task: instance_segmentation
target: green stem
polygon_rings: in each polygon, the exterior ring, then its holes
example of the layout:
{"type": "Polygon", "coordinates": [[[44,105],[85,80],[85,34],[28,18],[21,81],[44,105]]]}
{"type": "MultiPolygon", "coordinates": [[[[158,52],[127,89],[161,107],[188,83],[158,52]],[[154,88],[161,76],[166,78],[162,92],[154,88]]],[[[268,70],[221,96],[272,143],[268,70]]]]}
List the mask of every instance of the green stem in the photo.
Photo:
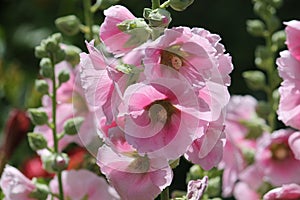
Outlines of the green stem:
{"type": "Polygon", "coordinates": [[[169,6],[171,1],[169,0],[167,1],[165,1],[161,6],[160,4],[160,8],[164,8],[163,9],[168,7],[169,6]]]}
{"type": "Polygon", "coordinates": [[[152,8],[153,10],[159,8],[160,6],[160,0],[152,0],[152,8]]]}
{"type": "Polygon", "coordinates": [[[93,39],[93,34],[92,27],[93,23],[91,7],[91,0],[84,0],[83,2],[84,12],[85,22],[88,28],[88,31],[86,35],[86,39],[89,41],[93,39]]]}
{"type": "Polygon", "coordinates": [[[163,200],[169,200],[169,187],[168,187],[164,189],[160,195],[160,199],[163,200]]]}
{"type": "Polygon", "coordinates": [[[268,78],[268,88],[269,88],[266,92],[268,101],[271,106],[271,113],[269,113],[267,120],[269,125],[271,129],[271,132],[275,130],[276,128],[275,117],[276,119],[276,110],[274,110],[274,106],[275,102],[273,97],[273,93],[277,86],[277,82],[276,78],[278,78],[274,76],[275,64],[275,52],[272,51],[272,42],[271,33],[269,32],[265,37],[266,44],[268,49],[272,52],[271,63],[270,61],[270,66],[268,66],[266,71],[268,78]]]}
{"type": "MultiPolygon", "coordinates": [[[[51,56],[52,70],[53,74],[52,83],[53,93],[51,97],[52,97],[52,130],[54,145],[54,152],[57,153],[59,152],[58,146],[58,142],[56,124],[56,109],[57,101],[56,97],[57,89],[56,82],[55,67],[55,63],[54,65],[55,59],[53,55],[51,56]]],[[[57,172],[58,181],[59,189],[59,198],[60,200],[64,200],[64,194],[63,190],[62,181],[61,172],[57,172]]]]}

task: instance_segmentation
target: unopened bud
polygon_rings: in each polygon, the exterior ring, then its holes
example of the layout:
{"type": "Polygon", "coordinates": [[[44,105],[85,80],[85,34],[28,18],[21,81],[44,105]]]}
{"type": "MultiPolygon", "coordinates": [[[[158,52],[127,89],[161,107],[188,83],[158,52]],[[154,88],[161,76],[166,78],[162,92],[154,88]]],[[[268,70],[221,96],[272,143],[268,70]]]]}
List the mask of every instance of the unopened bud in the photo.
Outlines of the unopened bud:
{"type": "Polygon", "coordinates": [[[74,35],[80,32],[80,27],[81,23],[77,16],[73,15],[69,15],[67,16],[61,17],[55,20],[55,23],[58,29],[63,33],[70,36],[74,35]]]}
{"type": "Polygon", "coordinates": [[[275,32],[272,36],[272,41],[277,47],[279,49],[283,48],[285,46],[286,36],[285,31],[282,30],[280,31],[275,32]]]}
{"type": "Polygon", "coordinates": [[[56,155],[53,163],[52,164],[52,169],[57,172],[65,170],[68,166],[69,160],[68,155],[64,153],[61,153],[56,155]]]}
{"type": "Polygon", "coordinates": [[[123,32],[131,36],[127,42],[124,45],[125,48],[141,45],[149,39],[151,32],[151,30],[147,24],[144,20],[145,19],[138,18],[134,19],[126,20],[118,24],[117,27],[123,32]]]}
{"type": "Polygon", "coordinates": [[[28,141],[30,146],[34,151],[43,149],[47,148],[47,142],[43,135],[39,133],[28,133],[28,141]]]}
{"type": "Polygon", "coordinates": [[[154,10],[147,8],[145,8],[144,11],[144,18],[148,20],[151,27],[167,27],[171,21],[172,20],[171,15],[167,10],[159,8],[154,10]]]}
{"type": "Polygon", "coordinates": [[[46,51],[44,46],[40,45],[41,46],[36,46],[35,49],[35,57],[39,58],[43,58],[48,56],[48,55],[46,51]]]}
{"type": "Polygon", "coordinates": [[[194,2],[194,0],[170,0],[170,5],[174,10],[178,11],[182,11],[184,10],[194,2]]]}
{"type": "Polygon", "coordinates": [[[44,80],[36,80],[35,82],[35,86],[36,90],[42,94],[47,94],[49,89],[48,83],[44,80]]]}
{"type": "Polygon", "coordinates": [[[29,194],[29,197],[35,199],[39,200],[43,200],[47,199],[48,194],[49,196],[50,190],[49,192],[49,187],[44,183],[39,182],[39,180],[35,178],[33,178],[32,181],[36,187],[34,191],[29,194]]]}
{"type": "Polygon", "coordinates": [[[33,108],[28,110],[29,114],[29,116],[34,124],[37,125],[43,125],[48,123],[48,117],[45,111],[44,111],[40,109],[37,109],[33,108]]]}
{"type": "Polygon", "coordinates": [[[58,76],[59,83],[61,86],[61,84],[66,82],[70,79],[70,75],[68,71],[64,70],[60,71],[60,72],[58,76]]]}
{"type": "Polygon", "coordinates": [[[41,75],[46,78],[50,78],[50,80],[53,76],[53,72],[51,60],[48,58],[42,58],[42,60],[40,62],[40,68],[41,66],[40,73],[41,75]]]}
{"type": "Polygon", "coordinates": [[[256,90],[264,88],[266,83],[265,76],[263,72],[259,71],[245,71],[247,72],[243,72],[243,74],[242,74],[246,82],[247,86],[251,89],[256,90]]]}
{"type": "Polygon", "coordinates": [[[78,63],[79,65],[80,59],[79,53],[81,53],[81,49],[78,48],[78,47],[70,45],[65,45],[64,52],[65,50],[66,58],[65,56],[66,61],[68,61],[74,68],[78,63]]]}
{"type": "Polygon", "coordinates": [[[263,36],[265,31],[265,24],[260,20],[247,20],[246,25],[247,23],[247,30],[251,35],[256,36],[263,36]]]}
{"type": "Polygon", "coordinates": [[[84,118],[80,117],[76,117],[71,119],[70,119],[65,122],[64,125],[64,130],[65,134],[69,135],[73,135],[77,134],[80,127],[84,120],[84,118]]]}

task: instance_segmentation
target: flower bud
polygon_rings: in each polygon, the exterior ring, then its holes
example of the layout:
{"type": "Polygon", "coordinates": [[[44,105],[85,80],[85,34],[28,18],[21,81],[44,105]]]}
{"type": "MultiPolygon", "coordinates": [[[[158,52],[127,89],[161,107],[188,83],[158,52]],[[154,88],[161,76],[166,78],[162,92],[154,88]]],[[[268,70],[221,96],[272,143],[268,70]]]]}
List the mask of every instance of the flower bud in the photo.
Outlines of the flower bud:
{"type": "Polygon", "coordinates": [[[261,136],[264,131],[267,131],[268,127],[266,125],[264,120],[260,118],[253,118],[255,119],[247,120],[241,120],[240,123],[246,127],[248,131],[247,135],[246,136],[247,139],[255,139],[261,136]]]}
{"type": "Polygon", "coordinates": [[[36,188],[34,191],[29,194],[29,197],[35,199],[39,200],[43,200],[47,199],[48,194],[50,193],[49,189],[47,185],[43,183],[41,183],[35,178],[33,178],[32,181],[34,184],[36,188]]]}
{"type": "Polygon", "coordinates": [[[251,35],[256,36],[263,36],[265,31],[265,24],[260,20],[247,20],[246,25],[247,23],[247,30],[251,35]]]}
{"type": "Polygon", "coordinates": [[[48,56],[47,51],[46,53],[45,47],[40,45],[41,46],[36,46],[35,49],[35,57],[39,58],[43,58],[48,56]]]}
{"type": "Polygon", "coordinates": [[[44,111],[40,109],[38,109],[32,108],[28,110],[29,114],[29,116],[32,122],[36,125],[43,125],[48,123],[48,117],[45,111],[44,111]]]}
{"type": "Polygon", "coordinates": [[[124,44],[124,48],[127,48],[140,45],[147,41],[150,36],[151,32],[151,30],[147,24],[144,20],[145,19],[138,18],[134,19],[126,20],[116,25],[122,32],[124,32],[132,37],[124,44]]]}
{"type": "Polygon", "coordinates": [[[275,32],[272,36],[272,41],[277,47],[279,49],[283,48],[285,46],[286,36],[285,31],[282,30],[280,31],[275,32]]]}
{"type": "Polygon", "coordinates": [[[148,20],[151,27],[167,27],[171,21],[172,20],[171,15],[167,10],[159,8],[154,10],[147,8],[145,8],[144,11],[144,18],[148,20]]]}
{"type": "Polygon", "coordinates": [[[38,133],[28,133],[28,138],[29,144],[32,150],[34,150],[34,151],[43,149],[47,148],[47,142],[43,135],[38,133]]]}
{"type": "Polygon", "coordinates": [[[60,31],[65,34],[71,36],[76,34],[79,33],[80,29],[80,27],[81,23],[77,16],[73,15],[69,15],[67,16],[61,17],[56,19],[55,22],[55,24],[60,31]]]}
{"type": "Polygon", "coordinates": [[[202,177],[203,175],[203,171],[199,165],[193,165],[190,169],[187,175],[186,182],[189,182],[191,180],[196,180],[202,177]]]}
{"type": "Polygon", "coordinates": [[[64,70],[60,71],[60,72],[58,76],[59,85],[61,85],[61,84],[66,82],[70,79],[70,75],[68,71],[64,70]]]}
{"type": "Polygon", "coordinates": [[[42,94],[47,94],[49,89],[48,83],[44,80],[36,80],[35,82],[35,86],[36,90],[42,94]]]}
{"type": "Polygon", "coordinates": [[[275,31],[280,27],[281,23],[280,19],[276,16],[274,15],[272,15],[267,21],[267,26],[268,24],[269,31],[273,33],[275,31]]]}
{"type": "Polygon", "coordinates": [[[49,52],[56,52],[59,48],[58,44],[56,40],[50,37],[49,39],[48,37],[45,41],[45,50],[49,52]]]}
{"type": "Polygon", "coordinates": [[[184,10],[194,2],[194,0],[170,0],[170,4],[171,8],[172,8],[177,11],[182,11],[184,10]]]}
{"type": "Polygon", "coordinates": [[[269,67],[273,65],[272,53],[270,49],[268,47],[262,46],[258,46],[255,51],[255,64],[261,69],[268,70],[269,67]]]}
{"type": "Polygon", "coordinates": [[[46,78],[50,78],[50,80],[53,76],[53,72],[51,60],[48,58],[42,58],[40,62],[40,68],[41,66],[40,73],[41,75],[46,78]]]}
{"type": "Polygon", "coordinates": [[[56,41],[57,44],[61,43],[63,39],[63,38],[61,33],[55,33],[50,36],[54,41],[56,41]]]}
{"type": "Polygon", "coordinates": [[[77,134],[80,127],[84,120],[84,118],[80,117],[76,117],[71,119],[70,119],[65,122],[64,125],[64,130],[65,134],[69,135],[73,135],[77,134]]]}
{"type": "Polygon", "coordinates": [[[59,49],[55,54],[55,58],[54,63],[56,64],[64,60],[66,56],[65,51],[61,49],[59,49]]]}
{"type": "Polygon", "coordinates": [[[42,157],[43,167],[47,172],[52,173],[58,172],[63,170],[67,168],[69,161],[68,155],[64,153],[50,153],[52,154],[44,155],[42,157]]]}
{"type": "Polygon", "coordinates": [[[78,63],[79,65],[80,59],[79,53],[81,53],[81,49],[78,48],[78,47],[70,45],[65,45],[65,46],[64,50],[66,55],[65,57],[66,61],[68,61],[74,68],[78,63]]]}
{"type": "Polygon", "coordinates": [[[54,161],[52,164],[52,169],[57,172],[62,171],[66,169],[67,169],[69,161],[68,155],[64,153],[58,153],[60,154],[56,154],[54,161]]]}
{"type": "Polygon", "coordinates": [[[252,71],[247,71],[242,74],[245,80],[247,85],[250,89],[257,90],[264,88],[266,83],[265,76],[263,72],[259,71],[254,71],[254,70],[252,71]]]}

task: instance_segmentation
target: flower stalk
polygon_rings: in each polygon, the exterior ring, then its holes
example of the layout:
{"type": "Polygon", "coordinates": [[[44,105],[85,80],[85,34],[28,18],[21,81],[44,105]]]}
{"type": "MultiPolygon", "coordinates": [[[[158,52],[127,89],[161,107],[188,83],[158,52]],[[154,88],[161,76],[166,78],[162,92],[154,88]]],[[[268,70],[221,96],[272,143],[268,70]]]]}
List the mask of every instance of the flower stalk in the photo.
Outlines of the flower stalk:
{"type": "Polygon", "coordinates": [[[160,6],[160,0],[152,0],[152,8],[153,10],[159,8],[160,6]]]}
{"type": "MultiPolygon", "coordinates": [[[[58,136],[56,126],[56,112],[57,98],[56,100],[57,92],[57,88],[55,72],[55,63],[54,65],[55,60],[54,56],[52,53],[50,60],[51,58],[52,70],[53,70],[52,85],[53,90],[51,98],[52,98],[52,127],[51,125],[52,130],[54,145],[54,151],[55,153],[59,153],[58,144],[58,136]]],[[[61,171],[58,171],[57,173],[59,189],[59,198],[60,200],[64,200],[64,193],[63,189],[62,180],[61,171]]]]}
{"type": "Polygon", "coordinates": [[[93,23],[92,12],[91,6],[92,8],[91,1],[92,0],[84,0],[83,2],[84,12],[84,16],[86,25],[88,30],[85,36],[88,41],[92,40],[93,38],[93,32],[92,27],[93,23]]]}

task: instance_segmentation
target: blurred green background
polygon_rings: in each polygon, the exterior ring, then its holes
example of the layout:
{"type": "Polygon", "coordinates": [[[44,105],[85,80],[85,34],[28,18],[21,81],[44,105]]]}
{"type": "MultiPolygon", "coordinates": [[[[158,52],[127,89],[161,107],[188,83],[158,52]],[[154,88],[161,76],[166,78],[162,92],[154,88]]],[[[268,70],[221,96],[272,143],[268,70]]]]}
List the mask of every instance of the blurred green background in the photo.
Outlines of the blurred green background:
{"type": "MultiPolygon", "coordinates": [[[[83,6],[81,0],[1,0],[0,3],[0,111],[0,144],[3,143],[3,131],[10,111],[14,108],[25,110],[29,107],[36,107],[40,105],[39,95],[34,91],[33,87],[34,79],[38,77],[38,66],[39,60],[34,57],[34,47],[50,34],[58,31],[55,26],[54,21],[56,18],[70,14],[76,14],[83,22],[83,6]]],[[[171,26],[178,26],[182,25],[192,27],[202,27],[221,36],[227,52],[231,54],[235,68],[232,74],[232,84],[230,88],[231,94],[251,94],[259,97],[261,94],[251,92],[246,86],[241,76],[242,72],[250,69],[254,69],[254,49],[259,44],[263,44],[262,40],[253,37],[246,32],[246,20],[258,18],[253,12],[251,0],[196,0],[185,12],[178,12],[168,9],[172,14],[172,21],[171,26]]],[[[294,19],[300,19],[300,0],[285,0],[284,4],[278,12],[279,18],[283,21],[288,21],[294,19]]],[[[120,4],[127,6],[136,16],[142,17],[143,7],[151,7],[151,0],[121,0],[120,4]]],[[[10,161],[16,165],[21,163],[27,152],[31,153],[26,142],[23,142],[10,161]]],[[[178,173],[175,177],[174,182],[178,183],[178,189],[184,189],[185,173],[179,173],[188,169],[189,165],[183,165],[182,168],[176,169],[178,173]]],[[[65,40],[78,46],[85,51],[83,34],[71,37],[64,36],[65,40]]],[[[99,25],[103,20],[103,13],[99,11],[95,15],[94,22],[99,25]]]]}

